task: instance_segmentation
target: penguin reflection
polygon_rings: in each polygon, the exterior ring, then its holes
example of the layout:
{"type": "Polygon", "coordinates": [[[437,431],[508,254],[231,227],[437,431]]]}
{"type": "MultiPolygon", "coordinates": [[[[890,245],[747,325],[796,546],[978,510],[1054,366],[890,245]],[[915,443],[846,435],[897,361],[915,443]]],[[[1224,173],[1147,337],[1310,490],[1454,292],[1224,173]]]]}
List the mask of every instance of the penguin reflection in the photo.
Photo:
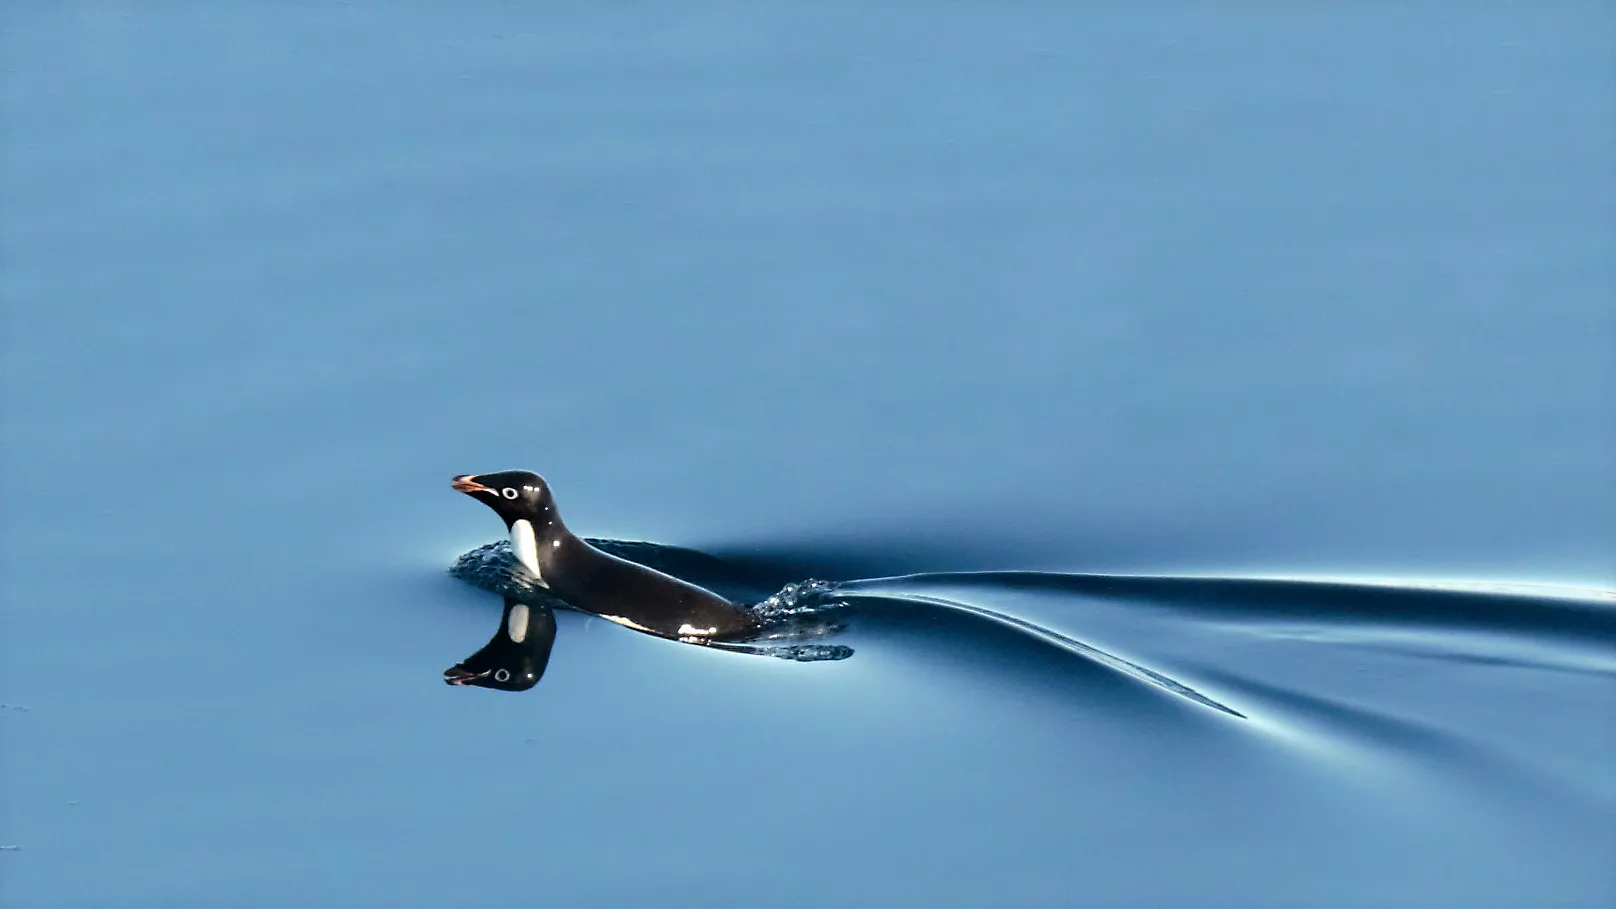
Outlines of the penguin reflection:
{"type": "Polygon", "coordinates": [[[557,627],[553,611],[548,605],[524,603],[506,596],[502,623],[485,646],[444,672],[445,683],[455,686],[474,686],[509,691],[524,691],[536,685],[545,671],[555,639],[557,627]]]}
{"type": "MultiPolygon", "coordinates": [[[[531,595],[525,602],[506,596],[501,624],[487,644],[443,673],[446,684],[457,686],[474,686],[509,691],[524,691],[536,686],[545,672],[558,631],[553,608],[543,602],[544,597],[531,595]]],[[[806,614],[777,621],[771,631],[744,642],[725,642],[685,638],[681,642],[732,652],[802,662],[834,661],[849,658],[854,651],[848,646],[815,643],[820,639],[844,630],[838,622],[806,614]]]]}

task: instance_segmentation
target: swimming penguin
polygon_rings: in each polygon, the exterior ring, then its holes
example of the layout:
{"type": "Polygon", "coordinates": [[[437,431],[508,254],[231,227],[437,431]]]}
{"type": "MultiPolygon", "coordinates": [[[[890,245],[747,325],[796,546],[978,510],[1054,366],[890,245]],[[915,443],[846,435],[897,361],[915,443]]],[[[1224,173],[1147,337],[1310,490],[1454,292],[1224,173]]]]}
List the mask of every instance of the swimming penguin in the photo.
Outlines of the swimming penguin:
{"type": "Polygon", "coordinates": [[[533,580],[573,607],[634,629],[667,638],[694,641],[743,639],[758,629],[757,621],[743,607],[701,587],[601,551],[568,531],[557,512],[550,488],[543,478],[526,470],[456,476],[451,486],[491,507],[507,525],[514,554],[533,580]]]}
{"type": "Polygon", "coordinates": [[[504,603],[504,613],[499,629],[485,646],[444,672],[445,683],[455,686],[474,686],[513,691],[524,691],[536,685],[545,671],[556,636],[556,624],[552,609],[542,605],[529,605],[507,597],[504,603]]]}

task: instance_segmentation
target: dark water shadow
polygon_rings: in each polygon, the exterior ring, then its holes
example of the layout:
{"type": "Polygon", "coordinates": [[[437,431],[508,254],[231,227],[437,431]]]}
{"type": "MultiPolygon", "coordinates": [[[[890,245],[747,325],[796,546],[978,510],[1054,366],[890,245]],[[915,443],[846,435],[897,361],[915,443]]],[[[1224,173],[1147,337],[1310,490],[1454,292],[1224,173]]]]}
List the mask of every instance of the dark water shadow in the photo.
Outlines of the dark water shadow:
{"type": "Polygon", "coordinates": [[[1588,597],[1536,595],[1528,591],[1495,592],[1484,589],[1447,589],[1431,586],[1400,586],[1329,580],[1064,574],[1037,572],[971,572],[888,578],[858,583],[858,587],[904,586],[908,581],[962,588],[1067,594],[1164,606],[1184,614],[1213,619],[1399,624],[1557,635],[1616,647],[1616,602],[1593,590],[1588,597]]]}
{"type": "Polygon", "coordinates": [[[1012,520],[967,509],[963,511],[914,516],[907,520],[853,530],[810,531],[793,537],[739,541],[716,540],[703,542],[701,550],[763,586],[777,587],[791,581],[811,577],[837,581],[938,572],[1068,569],[1080,566],[1172,563],[1176,554],[1192,555],[1204,548],[1205,533],[1196,526],[1130,524],[1120,518],[1085,526],[1075,524],[1071,514],[1019,514],[1012,520]]]}

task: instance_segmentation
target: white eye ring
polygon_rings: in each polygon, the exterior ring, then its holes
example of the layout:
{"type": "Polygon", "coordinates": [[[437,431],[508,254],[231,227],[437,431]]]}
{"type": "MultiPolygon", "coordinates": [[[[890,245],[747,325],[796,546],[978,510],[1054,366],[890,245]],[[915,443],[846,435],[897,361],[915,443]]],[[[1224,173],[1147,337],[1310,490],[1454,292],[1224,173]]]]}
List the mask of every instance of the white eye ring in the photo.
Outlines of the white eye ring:
{"type": "Polygon", "coordinates": [[[503,497],[510,500],[514,500],[519,495],[516,489],[510,487],[502,488],[502,493],[503,497]]]}
{"type": "Polygon", "coordinates": [[[507,669],[501,668],[494,673],[494,679],[499,682],[505,682],[509,680],[511,676],[510,672],[507,669]]]}

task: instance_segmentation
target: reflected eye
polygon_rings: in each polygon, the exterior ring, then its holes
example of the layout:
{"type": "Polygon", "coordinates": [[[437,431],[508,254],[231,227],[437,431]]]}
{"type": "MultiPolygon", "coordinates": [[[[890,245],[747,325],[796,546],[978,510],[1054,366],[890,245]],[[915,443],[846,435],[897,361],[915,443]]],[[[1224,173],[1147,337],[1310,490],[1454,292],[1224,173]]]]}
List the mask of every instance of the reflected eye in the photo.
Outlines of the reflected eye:
{"type": "Polygon", "coordinates": [[[501,493],[503,497],[509,500],[514,500],[519,495],[516,489],[509,487],[507,487],[502,489],[501,493]]]}
{"type": "Polygon", "coordinates": [[[499,682],[505,682],[509,680],[511,675],[509,671],[503,668],[500,668],[494,674],[494,679],[499,682]]]}

